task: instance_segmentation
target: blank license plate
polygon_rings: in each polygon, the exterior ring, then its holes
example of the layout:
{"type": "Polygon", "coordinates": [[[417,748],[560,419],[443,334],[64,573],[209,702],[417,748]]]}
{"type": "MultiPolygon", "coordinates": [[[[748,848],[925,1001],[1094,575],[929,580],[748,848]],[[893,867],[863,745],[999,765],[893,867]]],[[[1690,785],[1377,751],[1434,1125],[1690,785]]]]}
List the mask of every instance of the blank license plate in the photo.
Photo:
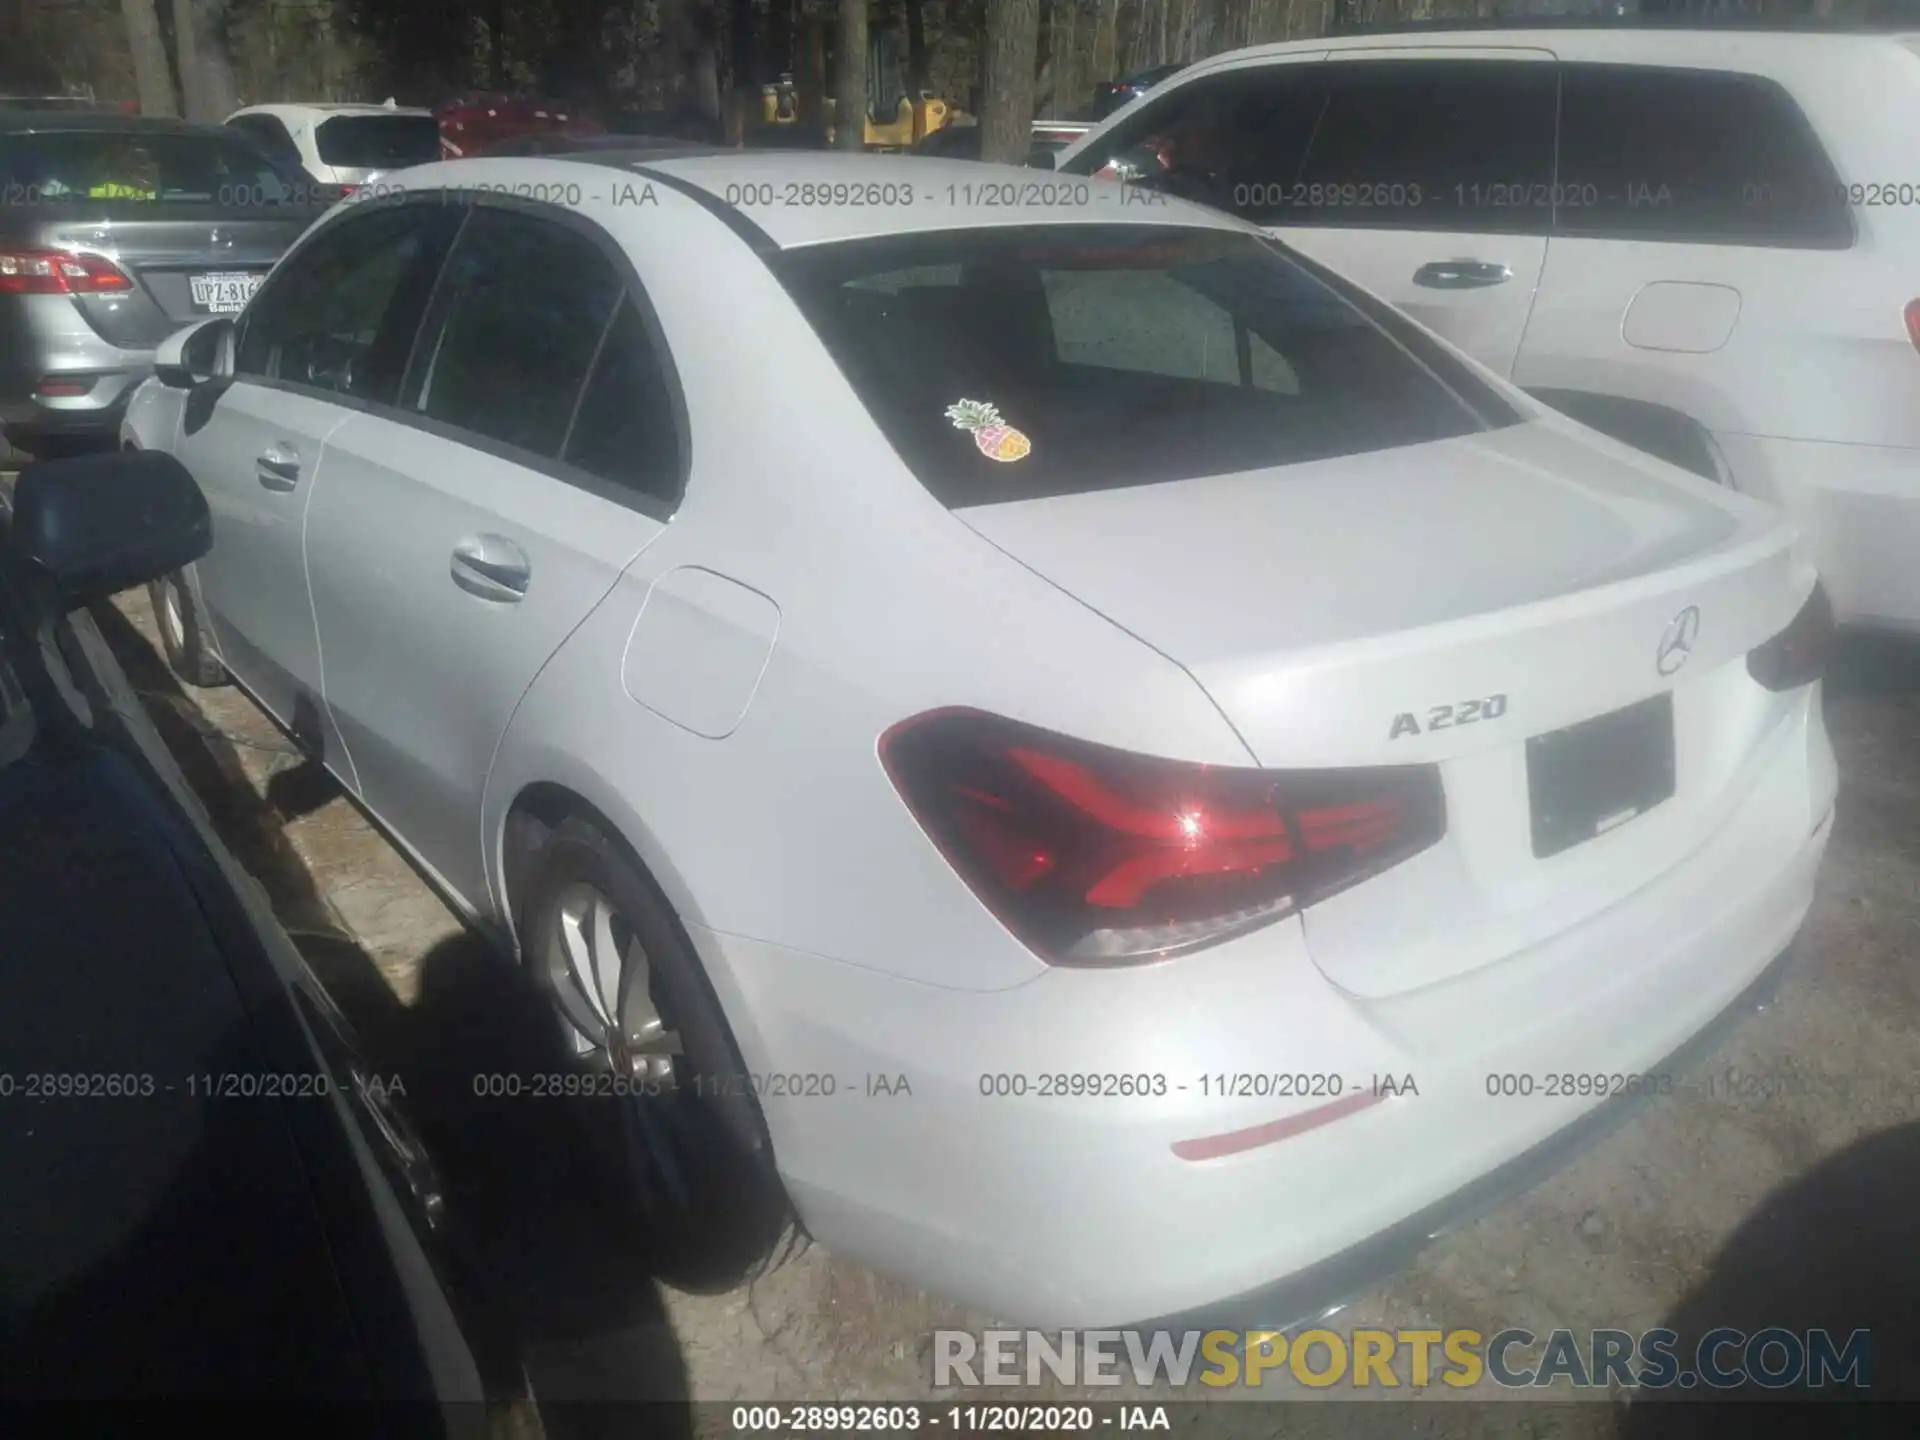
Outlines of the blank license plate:
{"type": "Polygon", "coordinates": [[[263,277],[258,274],[237,272],[192,275],[189,279],[193,307],[212,313],[235,313],[241,310],[259,286],[263,277]]]}
{"type": "Polygon", "coordinates": [[[1675,748],[1671,695],[1666,694],[1526,742],[1533,852],[1538,859],[1554,855],[1611,830],[1673,796],[1675,785],[1675,748]]]}

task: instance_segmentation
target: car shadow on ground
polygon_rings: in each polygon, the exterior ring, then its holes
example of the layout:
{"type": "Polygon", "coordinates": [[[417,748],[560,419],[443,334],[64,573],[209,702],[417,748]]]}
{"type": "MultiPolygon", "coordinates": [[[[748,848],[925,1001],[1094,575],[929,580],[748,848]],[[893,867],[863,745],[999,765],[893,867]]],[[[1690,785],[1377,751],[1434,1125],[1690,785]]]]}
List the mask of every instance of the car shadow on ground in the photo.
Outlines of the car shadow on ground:
{"type": "MultiPolygon", "coordinates": [[[[282,826],[290,815],[319,807],[335,793],[317,767],[297,766],[273,776],[267,801],[255,793],[232,741],[208,722],[143,635],[115,607],[100,606],[95,620],[225,843],[262,885],[312,970],[359,1032],[366,1054],[385,1080],[396,1078],[447,1185],[450,1207],[474,1240],[481,1266],[514,1330],[550,1436],[632,1432],[634,1417],[605,1402],[672,1402],[686,1399],[686,1368],[653,1278],[660,1266],[631,1215],[617,1210],[601,1152],[589,1139],[606,1099],[532,1098],[526,1079],[566,1070],[557,1029],[524,974],[466,933],[441,941],[422,959],[418,1003],[402,1005],[371,957],[346,931],[282,826]],[[505,1096],[499,1077],[519,1077],[521,1094],[505,1096]]],[[[666,1436],[691,1432],[683,1407],[650,1411],[648,1431],[666,1436]]]]}
{"type": "MultiPolygon", "coordinates": [[[[1913,1434],[1912,1402],[1920,1399],[1920,1374],[1911,1363],[1920,1341],[1920,1125],[1902,1125],[1862,1138],[1767,1197],[1724,1245],[1708,1274],[1661,1323],[1680,1337],[1672,1352],[1685,1362],[1710,1332],[1724,1327],[1750,1337],[1774,1327],[1804,1341],[1810,1331],[1825,1331],[1844,1367],[1850,1336],[1867,1330],[1862,1388],[1833,1377],[1816,1389],[1802,1383],[1771,1390],[1756,1386],[1725,1392],[1734,1403],[1706,1406],[1690,1402],[1711,1392],[1698,1385],[1667,1403],[1657,1400],[1628,1407],[1618,1432],[1621,1440],[1691,1440],[1696,1437],[1913,1434]],[[1840,1412],[1811,1402],[1853,1402],[1840,1412]]],[[[1778,1344],[1762,1363],[1788,1373],[1793,1352],[1778,1344]]],[[[1716,1356],[1723,1369],[1742,1363],[1743,1346],[1729,1344],[1716,1356]]]]}
{"type": "Polygon", "coordinates": [[[1920,695],[1920,639],[1880,633],[1843,631],[1837,641],[1824,684],[1829,696],[1908,697],[1920,695]]]}

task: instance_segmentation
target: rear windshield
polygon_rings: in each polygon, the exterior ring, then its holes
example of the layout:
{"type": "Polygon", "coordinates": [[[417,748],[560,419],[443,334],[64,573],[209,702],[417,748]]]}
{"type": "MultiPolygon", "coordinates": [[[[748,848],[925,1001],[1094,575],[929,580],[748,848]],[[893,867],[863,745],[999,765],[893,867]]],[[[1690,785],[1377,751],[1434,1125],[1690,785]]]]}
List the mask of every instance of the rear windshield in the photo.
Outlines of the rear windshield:
{"type": "Polygon", "coordinates": [[[433,162],[440,157],[439,123],[430,116],[379,115],[357,116],[337,116],[321,123],[314,132],[319,160],[328,166],[388,170],[433,162]]]}
{"type": "Polygon", "coordinates": [[[1468,435],[1522,418],[1497,392],[1378,302],[1252,234],[1158,227],[1076,226],[961,231],[832,244],[786,252],[773,261],[786,285],[896,450],[940,501],[954,508],[1280,466],[1468,435]]]}
{"type": "Polygon", "coordinates": [[[87,130],[66,132],[41,131],[0,136],[0,178],[10,201],[97,199],[197,203],[222,206],[289,203],[299,194],[263,153],[236,137],[132,131],[87,130]]]}

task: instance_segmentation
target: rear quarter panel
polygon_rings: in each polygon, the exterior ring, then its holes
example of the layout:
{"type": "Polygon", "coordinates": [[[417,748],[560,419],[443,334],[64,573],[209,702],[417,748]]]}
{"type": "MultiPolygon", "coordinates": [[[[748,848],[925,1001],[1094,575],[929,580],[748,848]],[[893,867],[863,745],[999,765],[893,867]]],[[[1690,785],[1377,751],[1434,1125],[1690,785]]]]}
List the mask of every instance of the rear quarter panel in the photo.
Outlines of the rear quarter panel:
{"type": "Polygon", "coordinates": [[[1041,966],[971,897],[911,818],[882,770],[875,746],[886,728],[925,709],[967,704],[1135,750],[1212,763],[1249,764],[1248,751],[1188,673],[989,545],[934,501],[900,462],[772,274],[712,217],[668,192],[675,204],[611,216],[658,308],[687,396],[695,457],[687,496],[672,522],[536,679],[505,734],[487,788],[482,829],[497,910],[505,912],[498,860],[506,813],[525,786],[546,781],[576,790],[619,826],[684,919],[940,986],[993,990],[1034,978],[1041,966]],[[655,578],[683,566],[701,566],[766,595],[779,609],[778,638],[745,716],[725,739],[702,738],[633,700],[622,683],[622,658],[655,578]]]}

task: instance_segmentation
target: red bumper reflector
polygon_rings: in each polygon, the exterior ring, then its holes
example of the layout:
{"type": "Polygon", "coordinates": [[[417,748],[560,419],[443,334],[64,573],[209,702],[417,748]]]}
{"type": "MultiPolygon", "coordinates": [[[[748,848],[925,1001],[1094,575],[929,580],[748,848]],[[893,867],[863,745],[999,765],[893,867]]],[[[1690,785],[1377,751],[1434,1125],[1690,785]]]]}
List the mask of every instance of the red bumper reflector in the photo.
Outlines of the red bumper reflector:
{"type": "Polygon", "coordinates": [[[1386,1096],[1365,1091],[1359,1091],[1320,1107],[1250,1128],[1211,1137],[1175,1142],[1171,1147],[1176,1157],[1189,1161],[1211,1160],[1282,1141],[1344,1118],[1381,1102],[1386,1096]]]}
{"type": "Polygon", "coordinates": [[[33,392],[36,396],[46,398],[59,398],[80,397],[89,394],[94,387],[95,381],[91,378],[79,380],[46,378],[40,381],[33,392]]]}

